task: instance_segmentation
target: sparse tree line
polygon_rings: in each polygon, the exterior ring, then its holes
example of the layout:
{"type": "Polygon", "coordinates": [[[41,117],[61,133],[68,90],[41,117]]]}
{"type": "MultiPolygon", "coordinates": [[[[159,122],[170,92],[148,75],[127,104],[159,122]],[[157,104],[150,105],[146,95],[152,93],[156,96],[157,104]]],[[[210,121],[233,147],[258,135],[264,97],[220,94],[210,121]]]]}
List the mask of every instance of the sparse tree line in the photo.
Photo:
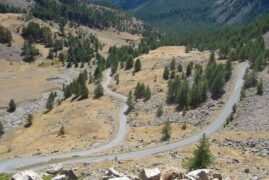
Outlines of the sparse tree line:
{"type": "MultiPolygon", "coordinates": [[[[212,51],[210,59],[204,71],[201,65],[196,64],[194,68],[195,69],[194,78],[194,82],[192,85],[187,78],[193,73],[193,66],[194,66],[193,62],[189,63],[186,69],[186,73],[183,72],[181,76],[175,74],[175,64],[173,59],[169,69],[168,67],[165,67],[163,77],[165,80],[169,80],[168,83],[168,87],[167,98],[168,102],[174,103],[178,104],[179,109],[188,110],[189,107],[195,108],[207,100],[208,92],[210,92],[213,98],[218,98],[224,93],[224,89],[225,83],[231,78],[232,68],[231,61],[227,61],[225,65],[221,64],[217,64],[215,57],[215,53],[212,51]],[[171,70],[172,72],[170,77],[169,75],[171,70]]],[[[182,70],[182,66],[180,64],[179,66],[178,70],[182,70]]]]}

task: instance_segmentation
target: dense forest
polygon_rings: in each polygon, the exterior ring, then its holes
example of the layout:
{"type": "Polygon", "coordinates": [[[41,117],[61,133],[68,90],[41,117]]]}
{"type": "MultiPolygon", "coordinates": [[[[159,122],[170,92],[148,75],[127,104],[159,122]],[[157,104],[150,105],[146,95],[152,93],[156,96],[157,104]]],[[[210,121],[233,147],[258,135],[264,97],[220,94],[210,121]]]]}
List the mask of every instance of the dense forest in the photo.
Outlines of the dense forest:
{"type": "Polygon", "coordinates": [[[112,27],[117,29],[120,31],[128,31],[133,33],[142,31],[143,29],[140,24],[134,24],[131,18],[131,16],[119,10],[100,6],[96,5],[90,4],[84,1],[72,0],[62,0],[58,1],[54,0],[35,0],[36,2],[35,6],[32,9],[32,13],[35,17],[47,20],[54,20],[58,22],[70,20],[69,21],[73,22],[93,28],[104,29],[112,27]]]}
{"type": "Polygon", "coordinates": [[[131,1],[127,0],[105,0],[119,6],[140,18],[145,21],[148,22],[165,31],[169,31],[173,32],[178,31],[185,31],[194,30],[198,28],[209,29],[216,28],[222,26],[238,24],[243,23],[247,23],[253,20],[257,17],[269,11],[269,2],[266,0],[238,0],[226,1],[204,0],[168,0],[135,0],[131,1]]]}
{"type": "Polygon", "coordinates": [[[264,65],[266,60],[268,60],[268,50],[265,49],[264,41],[262,35],[269,31],[269,14],[260,18],[256,21],[249,24],[245,26],[239,27],[233,27],[211,32],[207,31],[202,31],[194,33],[169,34],[162,37],[161,42],[162,45],[186,45],[189,49],[193,48],[197,48],[199,50],[214,50],[219,49],[219,54],[220,58],[229,58],[232,60],[249,60],[252,66],[257,69],[261,69],[264,65]]]}

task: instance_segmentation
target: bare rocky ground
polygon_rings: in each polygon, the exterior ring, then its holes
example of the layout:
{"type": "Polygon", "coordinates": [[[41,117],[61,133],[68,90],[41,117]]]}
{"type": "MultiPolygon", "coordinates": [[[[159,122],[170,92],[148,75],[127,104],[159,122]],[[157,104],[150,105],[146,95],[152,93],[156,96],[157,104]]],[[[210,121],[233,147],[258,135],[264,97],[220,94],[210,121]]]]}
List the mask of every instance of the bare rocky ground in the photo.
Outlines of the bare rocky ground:
{"type": "Polygon", "coordinates": [[[268,105],[269,99],[269,76],[267,68],[257,76],[263,80],[264,92],[262,96],[257,95],[256,92],[256,88],[251,88],[246,91],[246,96],[238,105],[237,111],[234,119],[235,119],[229,126],[228,128],[232,130],[239,131],[254,131],[258,132],[263,131],[269,131],[269,109],[268,105]]]}

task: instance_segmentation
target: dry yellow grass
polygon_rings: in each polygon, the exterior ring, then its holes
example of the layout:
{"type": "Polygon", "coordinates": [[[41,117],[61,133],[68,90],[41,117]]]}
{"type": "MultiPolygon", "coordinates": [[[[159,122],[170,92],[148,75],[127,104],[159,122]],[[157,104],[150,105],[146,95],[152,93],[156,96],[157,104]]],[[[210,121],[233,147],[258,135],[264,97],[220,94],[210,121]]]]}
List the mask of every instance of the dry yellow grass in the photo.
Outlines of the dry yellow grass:
{"type": "MultiPolygon", "coordinates": [[[[16,156],[36,154],[37,153],[48,153],[56,151],[69,151],[73,149],[89,148],[107,142],[117,131],[118,109],[119,105],[117,101],[106,96],[98,100],[92,99],[94,87],[92,84],[88,86],[90,93],[90,98],[86,100],[70,102],[70,100],[64,101],[60,106],[56,106],[51,112],[44,114],[41,112],[34,114],[33,126],[27,129],[23,128],[15,129],[5,134],[0,143],[0,148],[1,158],[16,156]],[[57,136],[62,125],[65,127],[66,134],[62,137],[57,136]]],[[[61,87],[54,82],[47,80],[56,77],[69,75],[69,69],[64,69],[57,59],[51,60],[46,59],[49,49],[40,44],[35,44],[35,47],[39,50],[40,54],[34,63],[30,64],[22,62],[9,62],[4,59],[0,61],[0,87],[1,91],[0,98],[0,107],[6,107],[12,97],[19,107],[22,102],[38,99],[42,93],[61,87]]],[[[104,46],[102,53],[105,57],[108,53],[109,46],[117,46],[128,45],[130,41],[139,42],[142,37],[123,32],[117,32],[113,30],[103,31],[99,31],[82,26],[70,29],[67,24],[66,29],[66,33],[78,31],[82,30],[97,36],[104,46]]],[[[13,37],[12,46],[22,46],[24,41],[20,34],[23,28],[29,22],[24,20],[24,15],[20,14],[0,14],[1,24],[11,30],[13,37]]],[[[53,32],[58,33],[58,24],[47,22],[34,18],[30,20],[38,23],[38,24],[50,27],[53,32]]],[[[74,69],[75,73],[70,73],[77,75],[82,69],[74,69]]]]}

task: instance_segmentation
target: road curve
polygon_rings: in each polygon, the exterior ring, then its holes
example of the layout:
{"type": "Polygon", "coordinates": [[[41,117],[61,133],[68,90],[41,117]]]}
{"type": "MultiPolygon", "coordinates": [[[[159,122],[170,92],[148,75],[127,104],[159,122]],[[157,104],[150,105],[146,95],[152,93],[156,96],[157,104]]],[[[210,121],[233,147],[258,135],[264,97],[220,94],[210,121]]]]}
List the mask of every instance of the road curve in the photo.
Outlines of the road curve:
{"type": "MultiPolygon", "coordinates": [[[[214,134],[216,132],[221,128],[222,128],[228,116],[232,113],[232,109],[233,105],[237,103],[240,99],[241,91],[244,83],[243,79],[246,69],[250,66],[245,62],[240,64],[237,71],[236,80],[236,84],[234,89],[231,95],[225,105],[218,118],[213,122],[208,127],[197,134],[191,137],[169,144],[163,145],[148,149],[140,150],[132,152],[128,152],[116,154],[113,154],[95,157],[86,157],[94,153],[103,151],[107,145],[88,150],[82,150],[74,152],[66,153],[61,153],[53,155],[43,156],[28,157],[18,158],[11,159],[0,162],[0,172],[15,172],[19,168],[26,167],[30,167],[34,170],[40,170],[45,168],[49,164],[53,164],[55,159],[63,164],[77,163],[82,162],[90,163],[102,161],[107,160],[112,160],[116,158],[120,160],[125,159],[130,159],[139,157],[143,157],[179,148],[195,143],[199,141],[203,134],[210,135],[214,134]],[[62,159],[67,158],[69,159],[62,159]]],[[[106,79],[103,84],[106,94],[122,100],[126,102],[126,97],[113,92],[108,89],[108,85],[112,78],[109,75],[110,71],[106,71],[106,79]]],[[[121,129],[122,127],[120,125],[119,131],[123,130],[124,133],[119,132],[117,136],[126,135],[126,129],[121,129]]],[[[126,123],[126,118],[124,114],[119,118],[121,123],[124,118],[123,122],[126,123]]],[[[125,105],[122,109],[122,113],[129,107],[125,105]]],[[[113,141],[119,143],[116,137],[113,141]]]]}

